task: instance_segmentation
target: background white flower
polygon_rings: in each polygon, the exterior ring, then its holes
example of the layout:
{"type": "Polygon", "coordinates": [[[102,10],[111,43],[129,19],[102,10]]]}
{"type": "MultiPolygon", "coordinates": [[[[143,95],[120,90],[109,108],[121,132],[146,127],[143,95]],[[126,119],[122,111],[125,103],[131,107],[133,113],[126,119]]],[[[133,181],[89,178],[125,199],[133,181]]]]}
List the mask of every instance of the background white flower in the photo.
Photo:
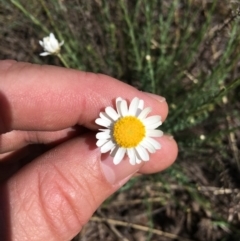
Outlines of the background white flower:
{"type": "Polygon", "coordinates": [[[61,46],[65,43],[64,42],[63,40],[60,44],[59,42],[55,37],[53,33],[50,33],[50,35],[46,37],[43,38],[43,41],[40,40],[39,43],[43,48],[45,52],[44,52],[39,55],[44,56],[58,54],[60,51],[61,46]]]}
{"type": "Polygon", "coordinates": [[[107,107],[104,112],[100,112],[100,118],[97,118],[95,122],[99,125],[108,129],[100,129],[101,132],[97,133],[96,137],[98,140],[96,144],[100,149],[102,153],[110,152],[113,157],[114,164],[119,164],[126,154],[129,158],[129,162],[133,165],[142,161],[149,161],[149,152],[153,154],[156,150],[161,148],[160,143],[159,143],[151,137],[159,137],[163,135],[162,130],[156,130],[156,128],[162,124],[160,116],[156,116],[146,117],[151,111],[151,107],[144,108],[144,101],[136,97],[133,99],[128,108],[126,100],[119,97],[116,100],[116,111],[111,107],[107,107]]]}

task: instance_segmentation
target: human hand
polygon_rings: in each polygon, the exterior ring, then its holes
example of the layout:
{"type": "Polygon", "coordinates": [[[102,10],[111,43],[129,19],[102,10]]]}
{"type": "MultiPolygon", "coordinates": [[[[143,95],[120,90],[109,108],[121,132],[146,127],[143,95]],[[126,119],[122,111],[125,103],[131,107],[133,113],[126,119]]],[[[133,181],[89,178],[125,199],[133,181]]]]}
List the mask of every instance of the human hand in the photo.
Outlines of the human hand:
{"type": "Polygon", "coordinates": [[[163,147],[151,156],[151,161],[131,166],[128,161],[123,161],[118,165],[114,165],[110,156],[103,159],[99,150],[96,146],[95,131],[99,128],[94,121],[105,107],[114,105],[114,100],[120,96],[130,101],[136,96],[144,100],[147,106],[152,108],[151,115],[160,115],[164,121],[168,111],[167,103],[159,97],[141,92],[132,87],[105,75],[87,73],[58,67],[33,65],[28,63],[18,63],[14,61],[0,61],[0,173],[5,174],[6,179],[0,186],[0,234],[1,240],[58,240],[69,240],[77,234],[103,201],[124,184],[136,173],[146,174],[158,172],[166,168],[173,163],[177,154],[177,146],[174,140],[166,135],[157,139],[163,147]],[[49,149],[19,169],[19,161],[33,153],[32,147],[28,144],[43,144],[49,149]]]}

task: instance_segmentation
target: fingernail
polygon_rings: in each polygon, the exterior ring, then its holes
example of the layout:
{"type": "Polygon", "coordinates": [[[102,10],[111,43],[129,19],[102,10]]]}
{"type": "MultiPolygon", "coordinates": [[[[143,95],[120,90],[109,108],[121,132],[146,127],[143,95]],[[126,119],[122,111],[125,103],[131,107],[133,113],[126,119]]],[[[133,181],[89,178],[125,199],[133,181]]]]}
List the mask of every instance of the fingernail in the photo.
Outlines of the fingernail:
{"type": "Polygon", "coordinates": [[[165,102],[166,100],[164,97],[150,93],[147,92],[145,93],[155,99],[161,103],[165,102]]]}
{"type": "Polygon", "coordinates": [[[106,158],[102,158],[101,165],[103,173],[106,179],[109,183],[113,185],[117,184],[121,184],[122,185],[130,179],[140,168],[143,164],[144,163],[133,165],[131,165],[127,157],[122,160],[118,165],[116,165],[113,163],[113,159],[112,157],[108,155],[106,158]]]}

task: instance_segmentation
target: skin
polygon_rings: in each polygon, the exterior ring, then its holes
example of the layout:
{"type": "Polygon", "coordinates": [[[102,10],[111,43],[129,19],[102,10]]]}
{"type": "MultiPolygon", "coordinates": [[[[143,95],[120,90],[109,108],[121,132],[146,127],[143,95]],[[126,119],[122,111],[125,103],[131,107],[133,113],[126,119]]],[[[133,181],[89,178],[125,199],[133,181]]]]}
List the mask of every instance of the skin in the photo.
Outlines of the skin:
{"type": "Polygon", "coordinates": [[[135,174],[149,174],[158,172],[163,170],[173,163],[177,155],[177,145],[173,138],[166,136],[157,139],[163,147],[151,156],[150,161],[139,165],[131,166],[127,160],[122,161],[119,165],[112,165],[112,159],[108,154],[102,155],[96,145],[95,134],[99,127],[94,122],[100,111],[104,111],[105,107],[110,106],[115,107],[115,98],[121,97],[130,101],[136,96],[144,100],[145,105],[152,108],[150,115],[160,115],[164,121],[167,117],[168,109],[167,103],[161,97],[142,92],[109,76],[50,66],[43,66],[9,60],[0,62],[0,173],[1,179],[0,194],[0,237],[4,237],[3,240],[38,240],[67,241],[74,237],[89,220],[94,212],[102,202],[123,185],[135,174]]]}

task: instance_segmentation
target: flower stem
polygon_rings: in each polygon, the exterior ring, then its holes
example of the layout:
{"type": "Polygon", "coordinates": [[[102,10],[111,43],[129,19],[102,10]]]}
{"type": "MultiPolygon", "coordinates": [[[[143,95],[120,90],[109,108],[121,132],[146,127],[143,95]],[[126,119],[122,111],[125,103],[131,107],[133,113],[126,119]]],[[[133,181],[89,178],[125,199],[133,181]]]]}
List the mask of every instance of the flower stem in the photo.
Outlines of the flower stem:
{"type": "Polygon", "coordinates": [[[65,59],[63,57],[59,52],[57,55],[57,56],[65,67],[68,68],[69,68],[69,66],[65,59]]]}

